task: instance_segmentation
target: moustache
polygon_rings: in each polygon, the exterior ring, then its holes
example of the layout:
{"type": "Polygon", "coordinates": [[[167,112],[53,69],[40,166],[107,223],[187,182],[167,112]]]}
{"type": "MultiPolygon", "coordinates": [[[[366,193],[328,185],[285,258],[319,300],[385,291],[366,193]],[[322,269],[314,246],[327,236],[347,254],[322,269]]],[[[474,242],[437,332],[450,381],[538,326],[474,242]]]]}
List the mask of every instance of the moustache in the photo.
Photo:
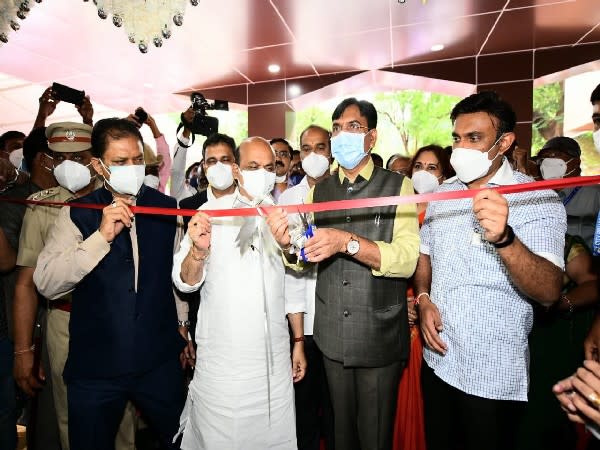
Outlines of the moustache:
{"type": "Polygon", "coordinates": [[[281,161],[277,160],[276,161],[276,166],[280,167],[284,167],[284,165],[281,161]]]}

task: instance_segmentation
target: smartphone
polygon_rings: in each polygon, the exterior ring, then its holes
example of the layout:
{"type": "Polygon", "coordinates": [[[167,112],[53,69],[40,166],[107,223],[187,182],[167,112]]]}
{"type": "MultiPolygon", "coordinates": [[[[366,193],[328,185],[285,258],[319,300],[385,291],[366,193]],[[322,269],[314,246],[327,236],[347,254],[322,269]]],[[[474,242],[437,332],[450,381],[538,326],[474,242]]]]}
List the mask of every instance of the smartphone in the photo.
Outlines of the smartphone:
{"type": "Polygon", "coordinates": [[[141,125],[145,123],[148,117],[148,115],[143,108],[139,107],[135,110],[134,114],[138,120],[138,121],[140,124],[141,125]]]}
{"type": "Polygon", "coordinates": [[[77,90],[62,84],[54,82],[52,86],[53,96],[58,100],[64,101],[79,106],[83,103],[85,92],[77,90]]]}

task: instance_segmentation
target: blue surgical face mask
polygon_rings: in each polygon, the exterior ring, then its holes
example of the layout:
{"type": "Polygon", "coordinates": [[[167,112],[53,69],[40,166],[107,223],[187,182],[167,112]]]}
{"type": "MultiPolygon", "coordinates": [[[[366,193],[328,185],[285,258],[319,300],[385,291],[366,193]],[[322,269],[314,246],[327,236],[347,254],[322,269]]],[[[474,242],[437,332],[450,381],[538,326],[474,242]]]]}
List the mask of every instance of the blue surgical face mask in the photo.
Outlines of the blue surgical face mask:
{"type": "Polygon", "coordinates": [[[351,170],[358,166],[361,161],[365,158],[366,154],[364,151],[364,139],[367,133],[353,133],[342,131],[339,134],[331,138],[331,148],[333,157],[337,160],[341,167],[351,170]]]}

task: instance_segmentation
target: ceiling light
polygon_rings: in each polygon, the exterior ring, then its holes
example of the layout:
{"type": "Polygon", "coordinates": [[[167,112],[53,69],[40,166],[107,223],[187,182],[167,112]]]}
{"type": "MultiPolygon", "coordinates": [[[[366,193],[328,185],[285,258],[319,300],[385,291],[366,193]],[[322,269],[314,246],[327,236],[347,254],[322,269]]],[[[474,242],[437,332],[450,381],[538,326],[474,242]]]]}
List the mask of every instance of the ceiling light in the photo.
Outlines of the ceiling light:
{"type": "Polygon", "coordinates": [[[268,67],[268,71],[271,73],[278,73],[280,70],[280,66],[277,64],[270,64],[268,67]]]}
{"type": "Polygon", "coordinates": [[[435,52],[443,50],[445,46],[442,44],[436,44],[431,47],[431,51],[435,52]]]}
{"type": "Polygon", "coordinates": [[[151,83],[144,83],[144,87],[147,88],[152,88],[153,86],[153,84],[151,83]]]}
{"type": "Polygon", "coordinates": [[[290,96],[297,96],[301,94],[301,87],[296,84],[294,84],[289,86],[288,91],[290,96]]]}

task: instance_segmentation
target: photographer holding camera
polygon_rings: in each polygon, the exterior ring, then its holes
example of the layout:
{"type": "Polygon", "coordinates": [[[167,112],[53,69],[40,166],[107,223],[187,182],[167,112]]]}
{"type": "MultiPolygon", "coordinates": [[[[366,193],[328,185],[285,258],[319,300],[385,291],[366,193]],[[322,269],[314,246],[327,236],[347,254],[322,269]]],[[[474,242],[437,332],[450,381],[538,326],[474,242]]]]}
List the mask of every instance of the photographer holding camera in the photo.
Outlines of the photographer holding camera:
{"type": "MultiPolygon", "coordinates": [[[[171,170],[171,178],[170,195],[179,201],[192,196],[198,192],[197,188],[191,185],[186,176],[186,169],[187,151],[190,146],[191,129],[184,125],[182,134],[177,137],[177,142],[175,148],[171,170]]],[[[191,106],[182,113],[182,124],[191,123],[195,115],[194,109],[191,106]]]]}
{"type": "Polygon", "coordinates": [[[177,130],[177,134],[183,128],[183,135],[177,137],[177,145],[173,159],[173,166],[171,176],[171,196],[179,200],[193,196],[197,191],[196,187],[191,186],[185,175],[186,171],[187,148],[194,144],[196,134],[208,137],[218,132],[218,118],[207,115],[206,110],[228,110],[228,101],[216,100],[211,104],[207,101],[203,94],[195,92],[190,95],[191,106],[181,114],[181,122],[177,130]]]}
{"type": "Polygon", "coordinates": [[[144,152],[146,168],[144,184],[148,186],[156,189],[164,193],[171,171],[171,159],[169,146],[164,136],[158,127],[153,117],[146,112],[142,107],[138,107],[133,114],[131,114],[126,118],[134,123],[140,129],[144,124],[149,127],[156,142],[156,155],[150,147],[144,144],[144,152]]]}

